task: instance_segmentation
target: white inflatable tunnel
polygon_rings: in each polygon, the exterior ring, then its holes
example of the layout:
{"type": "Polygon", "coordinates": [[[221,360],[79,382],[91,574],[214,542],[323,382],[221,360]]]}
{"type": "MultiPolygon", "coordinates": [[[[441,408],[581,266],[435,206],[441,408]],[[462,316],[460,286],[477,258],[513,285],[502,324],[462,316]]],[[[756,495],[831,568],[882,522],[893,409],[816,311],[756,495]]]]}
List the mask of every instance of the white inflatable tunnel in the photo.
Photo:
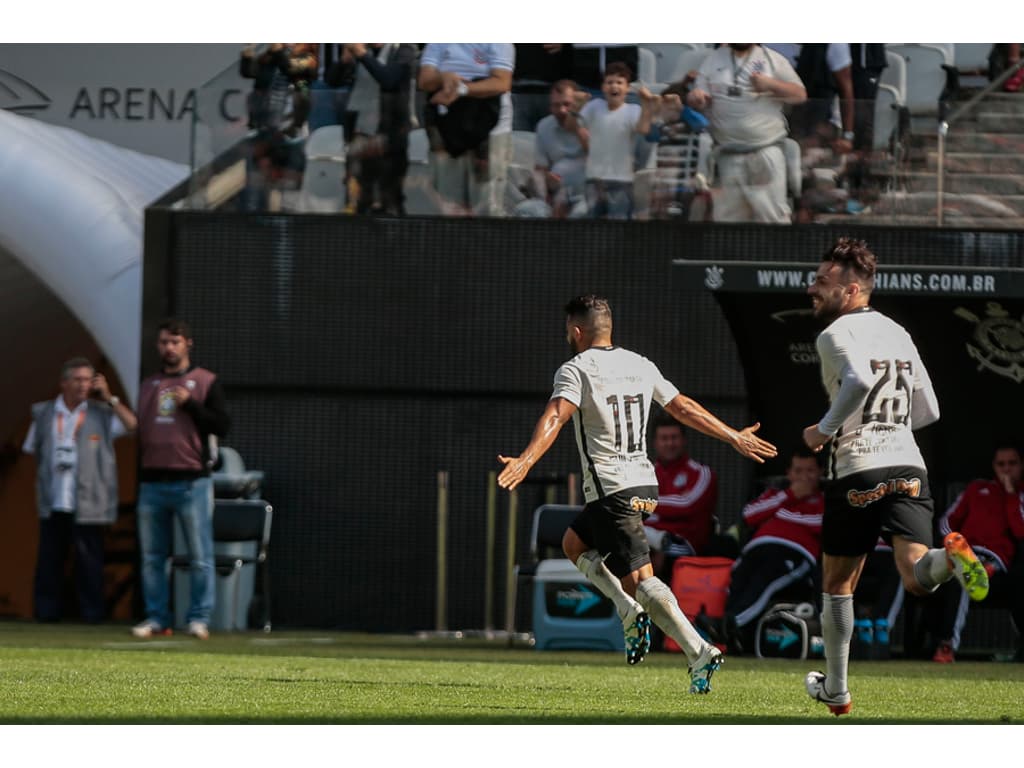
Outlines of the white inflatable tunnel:
{"type": "Polygon", "coordinates": [[[136,403],[140,369],[141,300],[144,208],[187,177],[188,166],[125,149],[71,130],[0,110],[0,245],[57,295],[92,335],[117,372],[132,403],[136,403]]]}

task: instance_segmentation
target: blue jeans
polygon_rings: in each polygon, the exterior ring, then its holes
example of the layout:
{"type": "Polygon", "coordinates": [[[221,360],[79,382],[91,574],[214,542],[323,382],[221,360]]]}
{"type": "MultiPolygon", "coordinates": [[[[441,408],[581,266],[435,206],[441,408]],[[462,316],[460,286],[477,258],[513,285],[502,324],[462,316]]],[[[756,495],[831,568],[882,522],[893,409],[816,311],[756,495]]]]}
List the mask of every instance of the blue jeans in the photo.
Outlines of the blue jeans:
{"type": "Polygon", "coordinates": [[[171,553],[174,519],[178,520],[187,545],[190,559],[190,598],[187,620],[209,624],[215,599],[215,579],[213,545],[213,486],[211,477],[204,477],[192,481],[140,482],[137,506],[138,531],[142,553],[142,585],[146,616],[164,627],[173,626],[173,614],[169,605],[169,580],[167,570],[167,558],[171,553]]]}
{"type": "Polygon", "coordinates": [[[590,218],[625,219],[631,219],[633,211],[633,182],[610,181],[594,179],[588,179],[586,183],[585,192],[590,218]]]}

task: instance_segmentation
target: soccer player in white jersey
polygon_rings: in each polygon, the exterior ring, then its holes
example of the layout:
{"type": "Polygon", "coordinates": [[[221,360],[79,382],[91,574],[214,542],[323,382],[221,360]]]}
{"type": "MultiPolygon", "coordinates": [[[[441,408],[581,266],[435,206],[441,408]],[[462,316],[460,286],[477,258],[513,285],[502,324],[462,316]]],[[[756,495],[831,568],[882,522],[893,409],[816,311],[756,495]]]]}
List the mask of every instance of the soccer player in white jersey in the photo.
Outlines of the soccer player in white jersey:
{"type": "Polygon", "coordinates": [[[614,603],[625,631],[627,663],[640,663],[650,649],[650,624],[652,620],[683,649],[689,663],[691,693],[709,693],[711,678],[722,662],[722,653],[698,634],[678,606],[677,600],[667,585],[654,575],[642,522],[657,506],[658,492],[655,472],[646,452],[645,434],[652,400],[657,400],[667,412],[684,424],[732,445],[740,454],[759,462],[776,455],[776,447],[755,435],[759,423],[738,431],[726,425],[695,401],[679,393],[650,360],[612,344],[612,315],[607,300],[591,294],[572,299],[566,306],[566,337],[575,355],[555,372],[553,393],[524,451],[517,457],[498,456],[505,467],[497,479],[502,488],[515,489],[554,442],[562,427],[572,418],[582,464],[585,507],[566,532],[562,542],[564,552],[586,577],[614,603]]]}
{"type": "Polygon", "coordinates": [[[954,532],[945,537],[943,548],[932,548],[934,509],[924,462],[912,432],[939,419],[939,408],[931,382],[912,339],[903,327],[869,306],[877,259],[862,240],[841,237],[825,255],[808,290],[815,316],[828,324],[817,338],[823,383],[832,403],[823,418],[803,431],[804,442],[816,452],[831,441],[823,527],[823,593],[822,625],[827,673],[810,672],[804,681],[809,696],[825,704],[836,717],[852,709],[847,682],[848,660],[854,621],[853,595],[868,553],[874,549],[879,535],[892,545],[895,562],[905,588],[915,595],[927,595],[955,575],[973,601],[984,599],[988,591],[988,576],[962,535],[954,532]]]}

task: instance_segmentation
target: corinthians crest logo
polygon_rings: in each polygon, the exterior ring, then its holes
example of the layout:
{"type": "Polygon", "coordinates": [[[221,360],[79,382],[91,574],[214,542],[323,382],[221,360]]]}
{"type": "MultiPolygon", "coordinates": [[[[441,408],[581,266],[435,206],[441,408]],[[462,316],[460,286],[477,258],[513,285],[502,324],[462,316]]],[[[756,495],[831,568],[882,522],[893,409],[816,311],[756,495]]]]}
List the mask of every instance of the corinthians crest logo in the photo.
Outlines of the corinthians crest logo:
{"type": "Polygon", "coordinates": [[[724,286],[724,269],[716,265],[713,265],[705,268],[705,278],[704,283],[706,287],[712,290],[718,290],[724,286]]]}
{"type": "Polygon", "coordinates": [[[958,307],[954,314],[974,324],[975,328],[972,342],[966,344],[967,354],[978,362],[978,370],[986,369],[1019,383],[1024,382],[1024,324],[1021,319],[1014,319],[998,302],[988,302],[986,308],[987,317],[981,319],[965,307],[958,307]]]}

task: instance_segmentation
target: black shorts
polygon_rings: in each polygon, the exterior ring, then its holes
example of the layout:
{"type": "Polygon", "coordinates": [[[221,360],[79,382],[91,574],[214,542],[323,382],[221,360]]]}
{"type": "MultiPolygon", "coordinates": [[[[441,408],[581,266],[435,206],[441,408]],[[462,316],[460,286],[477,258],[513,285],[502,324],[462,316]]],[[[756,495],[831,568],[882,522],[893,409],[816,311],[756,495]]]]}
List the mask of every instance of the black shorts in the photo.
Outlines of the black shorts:
{"type": "Polygon", "coordinates": [[[822,535],[822,552],[830,555],[855,557],[873,552],[879,535],[890,545],[894,534],[929,547],[934,545],[933,527],[934,505],[930,493],[927,474],[923,469],[904,466],[865,471],[831,481],[826,485],[822,535]]]}
{"type": "Polygon", "coordinates": [[[657,486],[646,486],[627,489],[604,497],[587,504],[570,526],[585,544],[597,550],[605,558],[605,564],[612,573],[620,579],[650,562],[648,541],[642,523],[656,508],[658,497],[657,486]]]}

